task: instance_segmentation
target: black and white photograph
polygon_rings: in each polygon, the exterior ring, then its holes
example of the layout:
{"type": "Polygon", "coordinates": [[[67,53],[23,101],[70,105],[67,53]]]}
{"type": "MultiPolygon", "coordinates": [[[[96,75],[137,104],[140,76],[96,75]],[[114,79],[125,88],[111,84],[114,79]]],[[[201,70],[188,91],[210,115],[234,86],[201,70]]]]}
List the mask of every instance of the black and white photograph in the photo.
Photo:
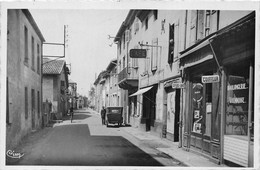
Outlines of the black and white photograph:
{"type": "Polygon", "coordinates": [[[155,1],[136,0],[130,1],[119,0],[103,1],[36,1],[0,1],[0,52],[0,75],[1,81],[0,88],[1,152],[0,169],[152,169],[259,169],[259,96],[257,88],[259,84],[259,43],[259,1],[155,1]]]}

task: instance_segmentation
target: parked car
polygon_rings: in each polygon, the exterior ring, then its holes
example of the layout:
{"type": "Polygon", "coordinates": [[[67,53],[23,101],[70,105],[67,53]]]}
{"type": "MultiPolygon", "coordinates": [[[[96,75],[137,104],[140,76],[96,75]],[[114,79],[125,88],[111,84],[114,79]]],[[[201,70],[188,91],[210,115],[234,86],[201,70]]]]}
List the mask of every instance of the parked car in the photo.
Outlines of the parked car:
{"type": "Polygon", "coordinates": [[[106,110],[106,124],[108,128],[109,124],[118,124],[116,125],[121,126],[123,122],[122,111],[123,111],[123,107],[107,107],[106,110]]]}

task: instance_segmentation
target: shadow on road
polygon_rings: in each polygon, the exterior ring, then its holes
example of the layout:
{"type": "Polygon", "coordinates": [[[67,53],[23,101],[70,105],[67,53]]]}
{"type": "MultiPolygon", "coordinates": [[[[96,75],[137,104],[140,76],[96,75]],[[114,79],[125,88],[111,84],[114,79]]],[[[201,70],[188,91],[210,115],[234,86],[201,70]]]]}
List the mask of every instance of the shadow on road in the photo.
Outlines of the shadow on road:
{"type": "MultiPolygon", "coordinates": [[[[69,125],[60,126],[53,128],[53,131],[43,138],[33,139],[34,141],[32,145],[26,147],[19,150],[26,154],[20,161],[13,164],[7,163],[7,165],[31,165],[72,166],[164,166],[156,160],[150,155],[146,153],[126,139],[120,136],[91,136],[88,124],[73,124],[69,125]],[[33,152],[28,152],[31,148],[35,148],[33,152]]],[[[31,143],[28,140],[27,143],[31,143]]]]}

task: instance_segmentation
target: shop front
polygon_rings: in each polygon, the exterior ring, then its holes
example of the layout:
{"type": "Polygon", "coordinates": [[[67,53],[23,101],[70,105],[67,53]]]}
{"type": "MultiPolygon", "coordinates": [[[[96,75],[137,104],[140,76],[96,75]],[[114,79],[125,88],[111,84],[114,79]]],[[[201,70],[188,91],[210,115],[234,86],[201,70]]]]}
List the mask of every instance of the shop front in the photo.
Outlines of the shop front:
{"type": "Polygon", "coordinates": [[[209,157],[217,163],[219,162],[220,158],[220,142],[220,111],[221,107],[220,103],[221,99],[220,92],[221,83],[220,79],[221,75],[213,57],[209,44],[205,42],[205,44],[202,48],[197,50],[190,54],[181,58],[181,67],[183,70],[184,74],[183,78],[185,83],[184,110],[184,120],[183,147],[187,149],[187,150],[191,150],[207,156],[209,157]]]}
{"type": "Polygon", "coordinates": [[[233,166],[253,167],[253,159],[254,138],[254,79],[255,27],[255,16],[252,12],[251,14],[223,29],[191,48],[186,50],[181,54],[180,63],[185,84],[185,90],[184,101],[185,99],[184,122],[183,147],[189,150],[193,150],[209,157],[217,163],[224,163],[233,166]]]}

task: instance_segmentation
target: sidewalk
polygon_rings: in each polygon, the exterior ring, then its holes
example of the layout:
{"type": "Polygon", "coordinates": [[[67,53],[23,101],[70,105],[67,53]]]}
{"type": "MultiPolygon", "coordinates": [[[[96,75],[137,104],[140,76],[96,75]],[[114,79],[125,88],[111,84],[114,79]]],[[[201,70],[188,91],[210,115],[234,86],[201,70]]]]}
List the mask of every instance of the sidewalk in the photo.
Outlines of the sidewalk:
{"type": "MultiPolygon", "coordinates": [[[[185,151],[181,148],[178,147],[178,143],[175,143],[164,138],[160,138],[151,134],[149,133],[151,132],[143,132],[136,128],[132,127],[125,127],[120,129],[124,130],[123,131],[133,136],[139,140],[142,141],[155,141],[160,143],[163,144],[158,146],[165,146],[156,148],[155,149],[168,155],[175,159],[179,160],[181,162],[186,165],[190,167],[220,167],[228,167],[225,165],[219,165],[210,161],[210,160],[203,156],[192,152],[185,151]]],[[[90,109],[87,110],[93,114],[100,114],[95,111],[90,109]]]]}
{"type": "Polygon", "coordinates": [[[178,143],[175,143],[164,138],[162,139],[153,135],[152,135],[148,132],[142,132],[136,128],[130,127],[124,127],[123,130],[128,133],[140,140],[146,140],[157,141],[168,147],[159,148],[161,147],[157,148],[156,149],[170,156],[175,159],[176,159],[190,167],[228,167],[225,165],[219,165],[210,161],[209,159],[198,154],[196,154],[192,152],[185,151],[181,148],[178,147],[178,143]]]}

